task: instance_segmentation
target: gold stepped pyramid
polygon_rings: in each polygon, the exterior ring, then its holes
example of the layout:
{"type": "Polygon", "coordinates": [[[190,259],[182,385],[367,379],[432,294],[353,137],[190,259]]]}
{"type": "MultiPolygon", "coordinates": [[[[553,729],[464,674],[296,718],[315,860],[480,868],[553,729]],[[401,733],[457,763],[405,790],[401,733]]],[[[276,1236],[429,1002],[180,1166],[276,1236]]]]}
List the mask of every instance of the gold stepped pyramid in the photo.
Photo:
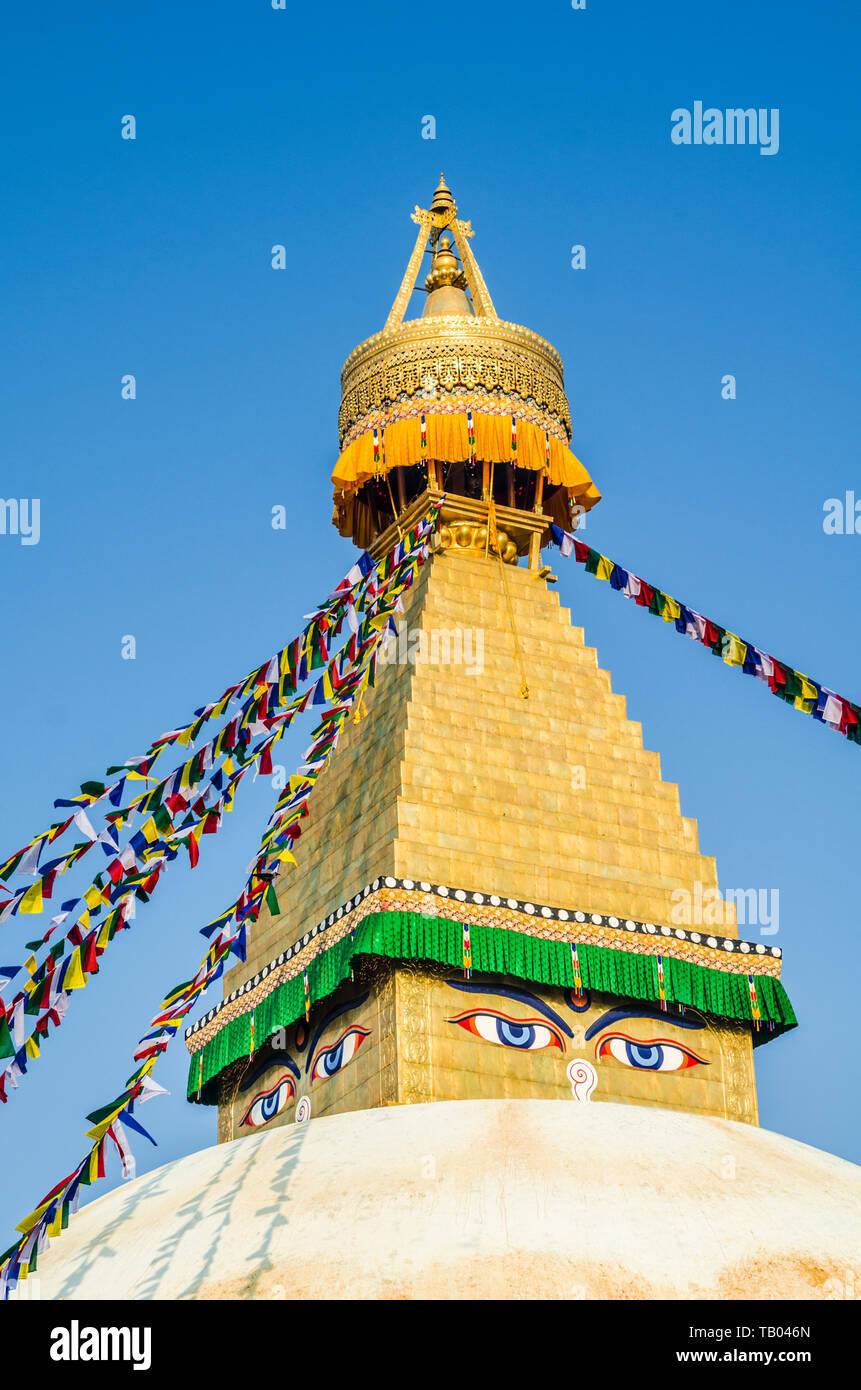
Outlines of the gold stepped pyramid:
{"type": "Polygon", "coordinates": [[[505,574],[528,683],[528,699],[519,698],[520,675],[509,611],[497,561],[450,551],[433,557],[408,598],[404,639],[366,697],[367,718],[349,725],[328,771],[315,791],[313,809],[297,848],[298,866],[287,869],[277,888],[285,907],[277,918],[260,916],[246,963],[233,976],[252,974],[368,881],[387,874],[603,913],[671,923],[674,890],[717,887],[715,860],[699,853],[696,822],[680,815],[678,787],[661,781],[659,756],[643,748],[641,726],[626,718],[624,697],[612,692],[610,678],[553,591],[526,569],[512,568],[505,574]],[[446,638],[449,651],[461,646],[460,665],[431,660],[445,654],[446,638]],[[415,632],[427,633],[426,660],[416,651],[415,632]]]}

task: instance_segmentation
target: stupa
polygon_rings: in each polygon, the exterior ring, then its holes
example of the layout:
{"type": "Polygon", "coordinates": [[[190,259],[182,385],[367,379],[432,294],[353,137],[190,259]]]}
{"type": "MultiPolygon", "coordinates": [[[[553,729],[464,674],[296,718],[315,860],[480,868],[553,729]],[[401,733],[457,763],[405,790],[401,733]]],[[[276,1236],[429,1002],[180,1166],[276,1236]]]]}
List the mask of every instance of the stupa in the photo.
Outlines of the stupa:
{"type": "Polygon", "coordinates": [[[680,891],[700,902],[718,872],[623,700],[559,600],[542,553],[553,524],[570,531],[601,496],[571,446],[571,419],[559,353],[533,331],[499,318],[471,248],[473,233],[442,178],[428,209],[415,208],[416,242],[385,327],[350,353],[342,372],[339,457],[333,473],[335,526],[379,557],[436,501],[442,505],[432,556],[407,599],[401,627],[315,792],[294,865],[283,873],[248,942],[247,960],[225,975],[224,999],[188,1029],[190,1102],[218,1107],[218,1143],[92,1203],[40,1266],[44,1297],[824,1297],[858,1250],[861,1170],[758,1127],[753,1050],[796,1024],[781,981],[781,947],[739,938],[734,924],[676,923],[680,891]],[[119,1267],[105,1256],[120,1229],[130,1252],[119,1267]],[[416,289],[427,294],[420,318],[405,318],[416,289]]]}

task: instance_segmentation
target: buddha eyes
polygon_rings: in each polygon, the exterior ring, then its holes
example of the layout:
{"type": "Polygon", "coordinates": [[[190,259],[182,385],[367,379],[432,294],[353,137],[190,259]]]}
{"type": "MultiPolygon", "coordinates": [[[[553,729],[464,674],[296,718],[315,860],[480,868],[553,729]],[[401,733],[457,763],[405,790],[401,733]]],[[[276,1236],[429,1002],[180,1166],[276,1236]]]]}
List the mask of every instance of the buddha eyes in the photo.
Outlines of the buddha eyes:
{"type": "Polygon", "coordinates": [[[310,1069],[310,1077],[311,1081],[328,1079],[338,1072],[351,1061],[369,1033],[368,1029],[352,1026],[347,1028],[336,1042],[320,1050],[316,1055],[310,1069]]]}
{"type": "Polygon", "coordinates": [[[495,1011],[483,1010],[468,1012],[447,1020],[458,1025],[474,1035],[494,1044],[522,1050],[539,1050],[553,1047],[564,1052],[564,1043],[558,1031],[546,1022],[532,1019],[519,1020],[495,1011]]]}
{"type": "MultiPolygon", "coordinates": [[[[346,1029],[337,1041],[319,1050],[309,1068],[311,1082],[331,1078],[351,1061],[369,1033],[367,1029],[353,1026],[346,1029]]],[[[283,1073],[271,1087],[255,1096],[240,1122],[240,1127],[256,1128],[267,1124],[284,1110],[290,1101],[296,1098],[296,1085],[292,1074],[283,1073]]]]}
{"type": "Polygon", "coordinates": [[[601,1039],[596,1050],[596,1057],[612,1056],[616,1060],[629,1067],[657,1071],[676,1071],[702,1064],[708,1065],[703,1059],[681,1045],[663,1040],[645,1041],[629,1037],[620,1033],[612,1033],[601,1039]]]}
{"type": "Polygon", "coordinates": [[[283,1111],[288,1103],[295,1095],[294,1081],[290,1075],[284,1074],[271,1088],[257,1095],[252,1102],[240,1123],[240,1127],[245,1126],[253,1128],[264,1125],[283,1111]]]}

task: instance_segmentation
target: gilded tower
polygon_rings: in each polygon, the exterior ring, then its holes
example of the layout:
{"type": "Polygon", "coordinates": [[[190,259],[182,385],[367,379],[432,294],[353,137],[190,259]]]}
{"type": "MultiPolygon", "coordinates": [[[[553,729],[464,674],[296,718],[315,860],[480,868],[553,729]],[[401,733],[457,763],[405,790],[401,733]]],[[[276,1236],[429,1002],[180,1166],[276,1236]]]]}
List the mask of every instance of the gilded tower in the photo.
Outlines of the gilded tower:
{"type": "Polygon", "coordinates": [[[499,318],[471,247],[473,233],[442,178],[428,209],[416,208],[417,240],[384,329],[356,347],[343,366],[339,458],[333,474],[335,526],[378,559],[435,503],[442,504],[431,552],[368,692],[315,793],[295,864],[277,880],[278,912],[263,911],[249,943],[247,962],[226,975],[224,1001],[189,1031],[191,1100],[218,1105],[220,1141],[317,1116],[390,1105],[465,1099],[539,1098],[622,1102],[758,1123],[752,1047],[795,1022],[780,982],[780,948],[739,940],[733,921],[677,923],[680,893],[697,902],[717,895],[716,863],[700,851],[696,823],[681,812],[677,786],[662,781],[658,755],[643,748],[642,732],[552,587],[555,580],[540,554],[554,524],[569,532],[601,496],[571,447],[571,418],[559,353],[534,331],[499,318]],[[415,290],[427,295],[420,318],[405,319],[415,290]]]}

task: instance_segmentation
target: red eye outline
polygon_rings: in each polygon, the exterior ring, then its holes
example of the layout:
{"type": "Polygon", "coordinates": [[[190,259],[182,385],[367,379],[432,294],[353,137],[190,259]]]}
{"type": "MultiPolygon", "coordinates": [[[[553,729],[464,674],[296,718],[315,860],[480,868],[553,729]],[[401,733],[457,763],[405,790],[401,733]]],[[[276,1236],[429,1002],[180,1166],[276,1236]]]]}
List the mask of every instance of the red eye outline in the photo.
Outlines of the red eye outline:
{"type": "Polygon", "coordinates": [[[354,1025],[349,1025],[335,1041],[320,1048],[315,1055],[308,1069],[311,1081],[328,1080],[339,1074],[339,1072],[353,1060],[365,1040],[370,1034],[370,1030],[354,1025]],[[317,1066],[321,1059],[341,1046],[349,1035],[356,1035],[359,1039],[351,1056],[341,1063],[337,1070],[327,1075],[321,1076],[317,1074],[317,1066]]]}
{"type": "MultiPolygon", "coordinates": [[[[256,1104],[261,1100],[275,1093],[286,1081],[290,1087],[288,1099],[295,1099],[296,1091],[294,1079],[289,1072],[284,1072],[272,1086],[265,1090],[257,1093],[250,1103],[238,1127],[258,1128],[270,1121],[263,1121],[261,1125],[249,1124],[249,1118],[256,1104]]],[[[286,1108],[287,1101],[282,1108],[286,1108]]],[[[273,1115],[270,1120],[277,1116],[273,1115]]],[[[276,1114],[282,1113],[279,1110],[276,1114]]]]}
{"type": "MultiPolygon", "coordinates": [[[[638,1038],[619,1032],[609,1032],[596,1041],[595,1054],[597,1060],[607,1055],[607,1045],[614,1040],[620,1040],[638,1047],[648,1048],[654,1046],[671,1047],[682,1053],[684,1060],[680,1066],[666,1069],[667,1072],[687,1070],[696,1065],[710,1065],[706,1060],[691,1051],[678,1041],[665,1038],[645,1039],[638,1038]]],[[[650,1067],[638,1067],[634,1064],[619,1063],[623,1065],[629,1065],[631,1069],[658,1072],[663,1069],[650,1067]]],[[[610,1051],[609,1056],[615,1061],[619,1060],[610,1051]]]]}
{"type": "Polygon", "coordinates": [[[450,1018],[445,1021],[457,1024],[482,1041],[520,1051],[539,1051],[554,1047],[564,1053],[566,1044],[557,1030],[545,1017],[520,1019],[490,1008],[485,1008],[465,1012],[455,1017],[450,1018]],[[519,1047],[515,1044],[487,1038],[473,1025],[478,1017],[492,1017],[522,1027],[538,1027],[545,1028],[551,1036],[552,1041],[545,1043],[541,1047],[525,1048],[519,1047]]]}

